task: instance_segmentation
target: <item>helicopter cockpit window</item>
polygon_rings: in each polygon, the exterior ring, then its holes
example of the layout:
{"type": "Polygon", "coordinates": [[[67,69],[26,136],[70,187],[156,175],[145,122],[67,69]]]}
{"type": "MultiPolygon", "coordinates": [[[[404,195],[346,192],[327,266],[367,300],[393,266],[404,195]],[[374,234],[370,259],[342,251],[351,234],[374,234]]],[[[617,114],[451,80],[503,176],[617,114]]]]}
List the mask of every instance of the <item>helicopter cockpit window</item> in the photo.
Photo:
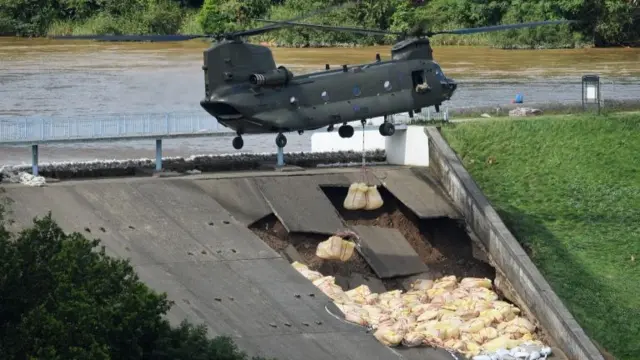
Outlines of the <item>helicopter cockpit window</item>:
{"type": "Polygon", "coordinates": [[[445,81],[446,79],[446,78],[441,68],[438,64],[434,63],[434,67],[436,78],[441,81],[445,81]]]}

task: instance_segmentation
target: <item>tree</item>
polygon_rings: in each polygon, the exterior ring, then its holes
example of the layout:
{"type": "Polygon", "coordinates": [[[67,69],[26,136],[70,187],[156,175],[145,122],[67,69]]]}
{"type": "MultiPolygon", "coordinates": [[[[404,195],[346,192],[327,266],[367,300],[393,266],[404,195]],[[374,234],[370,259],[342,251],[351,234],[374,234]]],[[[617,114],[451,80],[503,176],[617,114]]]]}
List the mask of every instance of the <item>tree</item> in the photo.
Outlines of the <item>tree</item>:
{"type": "Polygon", "coordinates": [[[49,214],[41,219],[34,219],[33,226],[15,235],[11,234],[0,223],[0,327],[0,358],[6,360],[41,358],[57,360],[70,359],[185,359],[247,360],[247,355],[237,349],[231,339],[223,337],[208,340],[205,326],[195,326],[184,322],[177,328],[172,328],[164,317],[172,304],[165,295],[154,292],[142,283],[127,260],[115,259],[106,255],[104,247],[98,248],[100,240],[89,240],[79,233],[65,234],[49,214]]]}

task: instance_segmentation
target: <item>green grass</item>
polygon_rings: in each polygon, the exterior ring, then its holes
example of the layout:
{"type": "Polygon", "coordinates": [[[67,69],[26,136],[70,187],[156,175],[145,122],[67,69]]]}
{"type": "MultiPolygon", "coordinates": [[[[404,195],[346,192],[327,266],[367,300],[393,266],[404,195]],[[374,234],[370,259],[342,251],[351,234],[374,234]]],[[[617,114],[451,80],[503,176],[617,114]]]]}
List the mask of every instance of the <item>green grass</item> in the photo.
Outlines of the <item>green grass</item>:
{"type": "Polygon", "coordinates": [[[540,118],[533,120],[494,120],[456,124],[443,127],[442,132],[507,225],[528,252],[534,262],[589,336],[617,358],[631,360],[640,358],[640,113],[620,114],[601,116],[560,116],[540,118]]]}

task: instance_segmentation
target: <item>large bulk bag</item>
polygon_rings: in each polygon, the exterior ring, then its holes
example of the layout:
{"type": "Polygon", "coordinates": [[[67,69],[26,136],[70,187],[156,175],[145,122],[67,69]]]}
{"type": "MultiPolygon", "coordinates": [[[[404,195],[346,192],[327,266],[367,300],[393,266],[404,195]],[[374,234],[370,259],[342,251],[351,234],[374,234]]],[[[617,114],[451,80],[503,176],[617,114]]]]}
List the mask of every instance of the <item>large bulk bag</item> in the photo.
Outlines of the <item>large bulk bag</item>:
{"type": "Polygon", "coordinates": [[[378,190],[377,191],[377,186],[373,185],[374,186],[368,186],[365,195],[366,201],[365,210],[374,210],[378,209],[383,206],[383,201],[381,196],[378,190]]]}
{"type": "Polygon", "coordinates": [[[349,186],[348,192],[343,204],[344,208],[348,210],[357,210],[364,209],[367,205],[367,200],[366,195],[368,188],[365,183],[354,183],[349,186]]]}
{"type": "Polygon", "coordinates": [[[338,236],[332,236],[328,239],[318,244],[316,251],[316,256],[323,259],[330,260],[335,260],[346,261],[350,259],[353,254],[355,246],[354,242],[347,241],[338,236]]]}

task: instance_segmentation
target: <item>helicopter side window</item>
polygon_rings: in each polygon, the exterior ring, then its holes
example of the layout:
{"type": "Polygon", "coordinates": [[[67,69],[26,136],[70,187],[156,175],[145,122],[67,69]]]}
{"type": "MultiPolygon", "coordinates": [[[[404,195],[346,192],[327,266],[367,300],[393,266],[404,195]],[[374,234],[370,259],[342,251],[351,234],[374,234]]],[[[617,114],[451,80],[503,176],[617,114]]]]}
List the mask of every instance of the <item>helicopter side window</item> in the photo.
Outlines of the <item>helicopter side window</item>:
{"type": "Polygon", "coordinates": [[[415,92],[420,93],[425,93],[429,91],[429,87],[425,80],[424,70],[418,70],[412,72],[412,77],[413,85],[415,92]]]}
{"type": "Polygon", "coordinates": [[[419,70],[417,71],[413,71],[412,74],[412,78],[414,87],[420,84],[423,84],[424,82],[424,72],[423,70],[419,70]]]}

